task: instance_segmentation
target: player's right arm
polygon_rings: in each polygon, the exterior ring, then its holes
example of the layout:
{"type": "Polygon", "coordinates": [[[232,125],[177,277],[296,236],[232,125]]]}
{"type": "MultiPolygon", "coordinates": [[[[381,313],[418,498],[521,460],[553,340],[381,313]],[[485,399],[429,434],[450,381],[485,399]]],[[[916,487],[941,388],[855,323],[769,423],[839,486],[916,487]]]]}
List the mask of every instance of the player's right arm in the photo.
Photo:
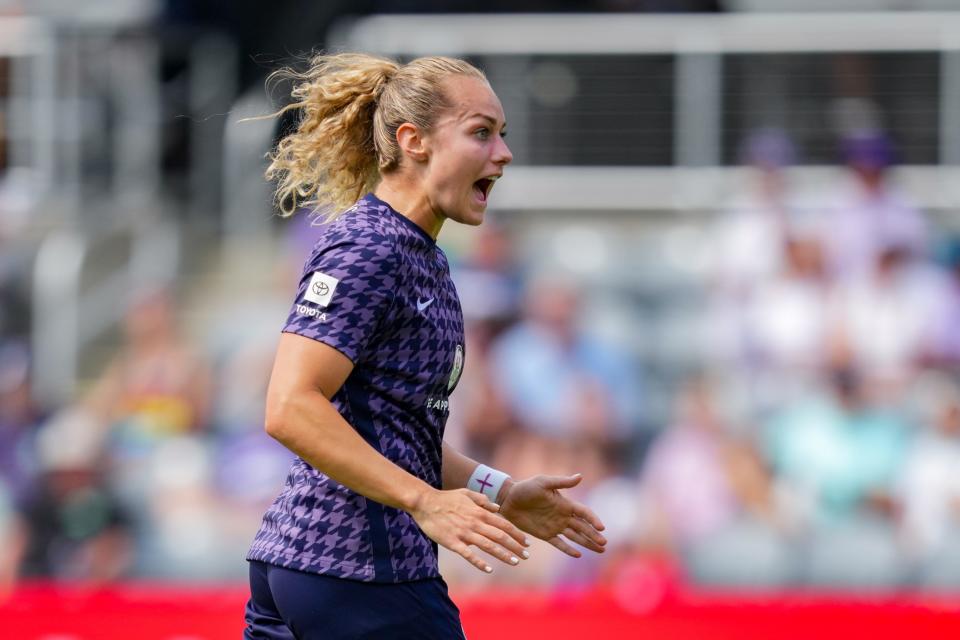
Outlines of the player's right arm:
{"type": "Polygon", "coordinates": [[[464,489],[448,491],[438,490],[401,468],[375,450],[342,417],[330,400],[343,384],[353,369],[352,360],[336,349],[316,340],[290,333],[282,333],[267,394],[265,426],[267,433],[319,471],[367,498],[409,512],[427,536],[487,572],[493,569],[469,547],[475,546],[508,564],[517,564],[522,555],[524,536],[513,524],[495,515],[499,508],[482,494],[464,489]]]}

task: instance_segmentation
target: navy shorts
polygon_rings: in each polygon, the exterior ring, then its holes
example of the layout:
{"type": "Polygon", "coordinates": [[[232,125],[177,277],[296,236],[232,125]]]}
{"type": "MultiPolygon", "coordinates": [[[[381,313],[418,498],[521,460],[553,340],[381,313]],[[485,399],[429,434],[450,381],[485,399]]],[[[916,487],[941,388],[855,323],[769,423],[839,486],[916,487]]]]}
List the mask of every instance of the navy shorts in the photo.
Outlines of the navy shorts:
{"type": "Polygon", "coordinates": [[[465,640],[458,609],[449,597],[446,583],[440,578],[393,584],[363,582],[292,570],[252,560],[249,564],[251,596],[246,606],[244,640],[299,640],[377,639],[400,640],[465,640]]]}

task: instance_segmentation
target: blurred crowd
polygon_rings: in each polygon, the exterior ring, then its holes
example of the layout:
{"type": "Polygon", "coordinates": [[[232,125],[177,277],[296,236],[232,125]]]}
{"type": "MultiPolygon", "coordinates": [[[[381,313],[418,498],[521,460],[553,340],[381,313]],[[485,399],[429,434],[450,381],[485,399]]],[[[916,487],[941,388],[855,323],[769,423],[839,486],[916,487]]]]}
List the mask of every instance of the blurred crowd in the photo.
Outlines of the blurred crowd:
{"type": "Polygon", "coordinates": [[[806,203],[794,199],[782,172],[794,155],[788,140],[774,130],[755,134],[746,144],[745,159],[753,168],[754,186],[717,220],[706,329],[708,386],[694,385],[678,421],[657,440],[644,469],[653,502],[669,527],[688,540],[689,567],[704,579],[782,585],[801,583],[820,585],[955,587],[960,585],[960,548],[954,534],[960,513],[960,484],[955,472],[960,441],[960,388],[958,384],[960,309],[960,247],[946,230],[937,230],[888,176],[897,154],[891,141],[879,131],[859,131],[842,140],[845,181],[806,203]],[[684,464],[696,466],[699,488],[670,481],[684,464]],[[734,406],[719,411],[718,394],[734,406]]]}
{"type": "MultiPolygon", "coordinates": [[[[792,143],[781,131],[761,129],[748,138],[742,152],[748,180],[708,222],[699,245],[709,266],[697,288],[696,367],[678,371],[667,418],[652,412],[644,380],[650,368],[621,345],[599,339],[582,320],[597,284],[566,273],[518,275],[505,230],[490,224],[457,275],[468,320],[470,353],[451,425],[467,451],[521,477],[540,472],[586,474],[579,495],[609,522],[610,553],[573,562],[548,552],[520,577],[502,571],[499,579],[555,583],[627,582],[674,574],[698,584],[760,588],[957,589],[960,583],[960,352],[960,241],[925,217],[890,177],[897,149],[881,131],[858,130],[842,140],[843,179],[800,196],[788,181],[786,169],[797,161],[792,143]]],[[[472,579],[450,563],[457,579],[472,579]]]]}
{"type": "MultiPolygon", "coordinates": [[[[608,523],[609,552],[574,561],[545,547],[520,569],[482,577],[456,558],[443,557],[445,575],[453,585],[492,580],[536,584],[590,584],[636,578],[638,566],[662,566],[695,583],[761,587],[960,588],[960,378],[960,243],[950,242],[888,177],[897,155],[892,142],[877,131],[850,136],[843,142],[844,180],[812,201],[797,199],[784,172],[797,158],[788,138],[773,130],[756,132],[743,147],[751,181],[710,218],[701,248],[711,266],[699,287],[698,367],[679,372],[666,420],[651,411],[646,391],[651,373],[643,358],[580,321],[593,287],[570,273],[536,268],[536,256],[519,255],[508,220],[494,218],[471,233],[468,247],[451,252],[467,325],[467,363],[452,405],[446,438],[469,455],[521,478],[540,473],[584,473],[584,483],[574,491],[608,523]]],[[[31,577],[101,581],[138,577],[219,580],[245,577],[244,553],[266,507],[279,491],[293,456],[262,431],[263,404],[274,347],[316,228],[303,216],[285,226],[277,285],[252,304],[223,305],[203,338],[188,336],[174,290],[140,290],[129,300],[121,345],[110,362],[69,406],[40,408],[33,402],[23,280],[0,263],[0,586],[31,577]]]]}

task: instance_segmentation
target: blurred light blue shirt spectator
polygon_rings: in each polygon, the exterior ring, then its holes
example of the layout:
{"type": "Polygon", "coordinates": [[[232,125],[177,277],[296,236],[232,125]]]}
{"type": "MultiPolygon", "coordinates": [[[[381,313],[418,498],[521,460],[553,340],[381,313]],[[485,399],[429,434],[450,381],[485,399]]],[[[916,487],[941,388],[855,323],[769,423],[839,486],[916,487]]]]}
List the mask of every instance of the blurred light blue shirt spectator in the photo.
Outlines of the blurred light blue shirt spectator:
{"type": "Polygon", "coordinates": [[[801,399],[774,417],[768,424],[766,445],[770,463],[779,479],[789,484],[792,490],[800,492],[811,510],[808,514],[814,523],[837,517],[852,516],[874,499],[889,496],[902,465],[907,437],[907,425],[896,414],[871,406],[864,401],[855,375],[845,371],[834,374],[835,393],[818,393],[801,399]]]}
{"type": "Polygon", "coordinates": [[[576,322],[577,310],[588,301],[588,288],[577,289],[556,279],[541,279],[529,285],[527,297],[527,317],[508,331],[493,345],[491,354],[492,375],[513,412],[524,427],[546,436],[564,438],[593,434],[603,439],[617,440],[629,438],[638,422],[640,413],[640,380],[633,362],[623,351],[590,336],[576,322]]]}

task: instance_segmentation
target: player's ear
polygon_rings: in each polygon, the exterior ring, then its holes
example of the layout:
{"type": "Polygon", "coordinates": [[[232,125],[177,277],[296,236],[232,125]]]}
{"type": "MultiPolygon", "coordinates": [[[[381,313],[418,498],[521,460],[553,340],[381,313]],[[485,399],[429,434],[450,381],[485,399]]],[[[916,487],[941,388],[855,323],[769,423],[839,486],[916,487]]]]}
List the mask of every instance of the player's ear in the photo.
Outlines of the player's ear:
{"type": "Polygon", "coordinates": [[[403,123],[397,129],[396,136],[398,144],[403,154],[409,157],[416,162],[424,162],[428,159],[428,154],[423,135],[419,128],[415,125],[411,123],[403,123]]]}

